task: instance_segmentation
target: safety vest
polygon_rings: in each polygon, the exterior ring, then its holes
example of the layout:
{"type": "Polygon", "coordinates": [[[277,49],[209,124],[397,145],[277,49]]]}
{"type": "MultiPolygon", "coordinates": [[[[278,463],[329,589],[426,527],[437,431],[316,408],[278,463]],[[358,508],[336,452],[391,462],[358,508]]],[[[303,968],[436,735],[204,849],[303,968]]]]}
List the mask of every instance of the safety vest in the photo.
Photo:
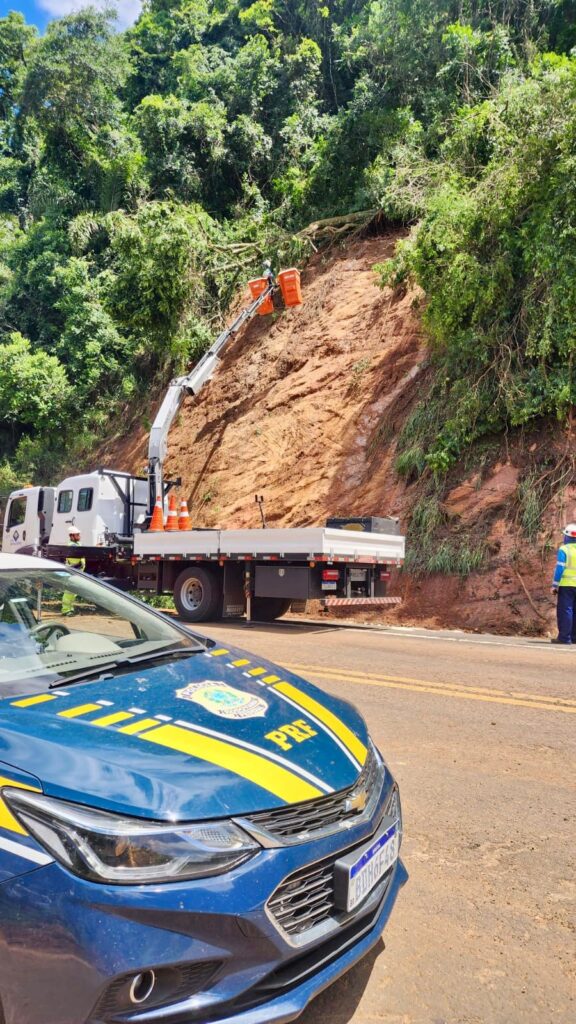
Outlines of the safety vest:
{"type": "MultiPolygon", "coordinates": [[[[67,557],[66,560],[66,564],[79,569],[84,572],[86,567],[86,562],[85,558],[81,557],[67,557]]],[[[79,546],[77,542],[70,541],[68,546],[79,546]]]]}
{"type": "Polygon", "coordinates": [[[576,587],[576,544],[565,544],[560,546],[560,550],[566,555],[566,564],[560,581],[559,586],[567,586],[576,587]]]}

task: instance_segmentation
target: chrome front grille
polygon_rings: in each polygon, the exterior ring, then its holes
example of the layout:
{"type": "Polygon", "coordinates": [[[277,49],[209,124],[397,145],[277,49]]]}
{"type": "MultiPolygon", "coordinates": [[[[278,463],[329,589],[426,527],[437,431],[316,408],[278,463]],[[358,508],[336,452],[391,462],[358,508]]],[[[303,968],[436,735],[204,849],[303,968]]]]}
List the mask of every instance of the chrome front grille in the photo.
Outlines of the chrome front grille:
{"type": "Polygon", "coordinates": [[[335,858],[331,858],[301,870],[288,877],[278,888],[268,902],[268,909],[281,929],[291,935],[296,935],[310,929],[324,921],[328,920],[334,911],[334,890],[333,879],[335,858]]]}
{"type": "MultiPolygon", "coordinates": [[[[279,841],[281,845],[292,845],[332,834],[344,827],[356,825],[372,816],[381,792],[385,771],[383,763],[371,745],[365,764],[355,783],[345,790],[293,806],[255,814],[243,819],[242,824],[260,838],[264,835],[268,839],[279,841]]],[[[266,845],[279,845],[269,841],[266,845]]]]}
{"type": "MultiPolygon", "coordinates": [[[[336,904],[334,885],[334,870],[336,861],[352,851],[348,848],[300,869],[285,878],[276,889],[267,902],[267,910],[275,925],[293,945],[302,945],[341,927],[343,921],[351,920],[363,908],[370,907],[374,901],[381,899],[395,868],[391,867],[361,907],[349,914],[339,910],[336,904]]],[[[401,815],[398,791],[395,784],[389,794],[382,816],[398,821],[401,830],[401,815]]]]}

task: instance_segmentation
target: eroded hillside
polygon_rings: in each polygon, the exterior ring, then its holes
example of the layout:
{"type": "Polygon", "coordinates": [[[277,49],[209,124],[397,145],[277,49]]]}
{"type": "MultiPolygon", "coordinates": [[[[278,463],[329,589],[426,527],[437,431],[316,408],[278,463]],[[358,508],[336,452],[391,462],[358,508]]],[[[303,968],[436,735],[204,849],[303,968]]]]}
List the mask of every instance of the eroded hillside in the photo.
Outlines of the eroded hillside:
{"type": "MultiPolygon", "coordinates": [[[[264,495],[268,524],[297,526],[323,523],[329,514],[395,514],[408,531],[415,506],[423,499],[421,486],[401,479],[394,468],[398,435],[412,406],[426,390],[427,350],[419,317],[423,297],[414,290],[400,292],[379,288],[373,266],[393,253],[397,234],[360,240],[328,255],[315,254],[303,276],[304,306],[252,322],[227,351],[218,373],[197,399],[187,401],[171,433],[166,472],[183,479],[182,494],[188,498],[194,523],[204,527],[259,527],[261,518],[253,496],[264,495]]],[[[463,576],[435,574],[422,577],[404,572],[394,583],[405,602],[388,620],[503,631],[546,632],[554,616],[548,592],[554,529],[576,501],[576,491],[565,487],[548,505],[545,524],[552,541],[544,556],[541,543],[529,544],[518,526],[518,486],[539,447],[558,448],[558,460],[565,439],[552,433],[495,446],[492,458],[450,480],[441,499],[443,542],[448,546],[452,537],[481,539],[486,555],[482,571],[463,576]]],[[[98,460],[123,469],[140,470],[146,459],[147,425],[139,421],[99,453],[98,460]]],[[[416,530],[410,530],[410,545],[423,543],[416,530]]]]}

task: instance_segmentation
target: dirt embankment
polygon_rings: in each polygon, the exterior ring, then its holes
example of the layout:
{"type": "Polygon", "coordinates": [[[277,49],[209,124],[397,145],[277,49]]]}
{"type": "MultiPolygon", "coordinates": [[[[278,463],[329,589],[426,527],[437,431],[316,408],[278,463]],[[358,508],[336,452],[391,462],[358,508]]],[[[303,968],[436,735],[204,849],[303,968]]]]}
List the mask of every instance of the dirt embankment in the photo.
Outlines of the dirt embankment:
{"type": "MultiPolygon", "coordinates": [[[[407,415],[425,388],[427,351],[418,313],[422,298],[414,289],[402,295],[378,287],[373,265],[392,255],[397,235],[359,240],[334,254],[314,256],[303,277],[305,302],[301,308],[253,321],[230,347],[214,379],[195,400],[187,400],[170,435],[167,476],[183,478],[182,494],[188,498],[194,524],[207,527],[259,527],[260,519],[254,495],[263,495],[269,525],[297,526],[323,523],[330,514],[399,514],[405,530],[419,495],[418,484],[407,485],[395,472],[396,440],[407,415]]],[[[465,578],[438,575],[415,579],[404,572],[394,584],[404,595],[404,606],[386,616],[388,621],[511,632],[546,632],[554,616],[548,592],[553,552],[544,557],[519,538],[514,511],[524,456],[511,445],[488,466],[457,481],[442,499],[448,534],[482,535],[490,554],[485,570],[465,578]]],[[[139,422],[98,452],[99,463],[139,471],[146,460],[147,426],[139,422]]],[[[560,497],[547,509],[549,524],[561,520],[560,497]]],[[[575,488],[562,491],[569,510],[576,502],[575,488]]],[[[538,437],[532,444],[560,445],[560,438],[538,437]]]]}

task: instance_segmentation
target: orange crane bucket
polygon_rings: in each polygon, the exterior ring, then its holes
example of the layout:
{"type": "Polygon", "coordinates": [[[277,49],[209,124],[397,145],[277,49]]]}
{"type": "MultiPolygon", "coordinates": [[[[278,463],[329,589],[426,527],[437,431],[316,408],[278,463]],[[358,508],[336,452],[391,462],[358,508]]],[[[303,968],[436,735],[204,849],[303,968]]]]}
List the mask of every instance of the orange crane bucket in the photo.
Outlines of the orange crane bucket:
{"type": "MultiPolygon", "coordinates": [[[[259,297],[269,286],[269,279],[265,277],[262,277],[248,282],[248,286],[250,290],[252,298],[255,299],[259,297]]],[[[257,311],[259,315],[266,315],[275,311],[271,294],[262,304],[257,311]]]]}
{"type": "Polygon", "coordinates": [[[277,276],[277,280],[281,290],[285,306],[290,307],[301,305],[303,301],[301,289],[300,274],[299,270],[295,268],[280,271],[277,276]]]}

